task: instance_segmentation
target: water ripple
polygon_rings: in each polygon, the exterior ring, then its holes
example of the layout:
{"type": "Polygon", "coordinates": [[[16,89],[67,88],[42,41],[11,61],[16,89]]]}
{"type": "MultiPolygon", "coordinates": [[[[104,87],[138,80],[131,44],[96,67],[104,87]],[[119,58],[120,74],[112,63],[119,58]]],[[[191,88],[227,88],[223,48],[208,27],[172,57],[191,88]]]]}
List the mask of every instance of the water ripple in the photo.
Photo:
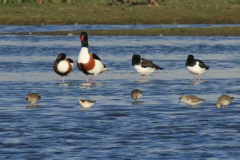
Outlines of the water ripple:
{"type": "MultiPolygon", "coordinates": [[[[240,37],[144,37],[124,36],[120,37],[110,36],[102,36],[101,40],[95,36],[89,36],[90,51],[99,55],[110,71],[97,76],[97,84],[86,85],[86,77],[77,69],[65,79],[67,83],[63,84],[59,75],[55,74],[52,67],[57,55],[63,51],[76,62],[80,48],[78,37],[55,36],[1,36],[0,43],[0,70],[1,74],[0,83],[1,112],[0,121],[0,159],[236,159],[240,156],[238,152],[239,144],[240,119],[239,114],[239,96],[240,86],[238,61],[240,48],[240,37]],[[139,54],[164,68],[147,76],[147,81],[141,81],[141,75],[135,72],[131,65],[131,58],[133,54],[139,54]],[[202,77],[203,83],[193,83],[193,76],[186,70],[185,63],[188,54],[193,54],[196,58],[201,59],[211,67],[202,77]],[[183,103],[178,104],[180,96],[187,94],[194,94],[206,100],[196,107],[189,107],[183,103]],[[216,109],[215,107],[218,97],[223,94],[228,94],[235,97],[228,109],[216,109]],[[42,97],[35,107],[27,106],[25,96],[31,92],[36,92],[42,97]],[[76,105],[79,99],[85,98],[98,101],[90,109],[82,109],[80,105],[76,105]],[[143,91],[143,97],[138,101],[132,100],[130,94],[133,89],[139,89],[143,91]]],[[[89,76],[91,83],[94,76],[89,76]]]]}

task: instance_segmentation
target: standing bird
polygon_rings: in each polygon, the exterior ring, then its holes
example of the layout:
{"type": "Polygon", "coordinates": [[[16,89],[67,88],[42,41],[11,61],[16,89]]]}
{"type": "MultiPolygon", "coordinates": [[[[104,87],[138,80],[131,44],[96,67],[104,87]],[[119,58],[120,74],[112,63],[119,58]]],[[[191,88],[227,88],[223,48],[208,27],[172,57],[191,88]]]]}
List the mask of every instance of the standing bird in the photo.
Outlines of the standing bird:
{"type": "Polygon", "coordinates": [[[155,64],[151,61],[143,58],[140,57],[142,56],[134,54],[132,58],[132,65],[135,70],[139,73],[142,74],[142,79],[144,80],[146,79],[146,75],[151,73],[155,71],[155,69],[160,69],[160,70],[164,69],[160,67],[155,64]]]}
{"type": "Polygon", "coordinates": [[[227,106],[228,109],[228,106],[234,98],[235,97],[231,97],[227,95],[223,95],[219,97],[218,100],[217,105],[216,103],[216,108],[220,108],[220,107],[222,104],[224,109],[224,106],[227,106]]]}
{"type": "Polygon", "coordinates": [[[88,75],[94,75],[94,83],[96,82],[96,78],[97,74],[99,74],[103,72],[108,71],[108,70],[105,65],[97,55],[92,53],[89,53],[88,48],[88,36],[86,32],[81,32],[80,38],[82,46],[82,47],[79,54],[78,61],[77,65],[79,70],[86,74],[87,82],[89,82],[88,75]]]}
{"type": "Polygon", "coordinates": [[[180,102],[179,100],[178,104],[182,101],[191,106],[194,106],[204,101],[204,99],[202,99],[194,95],[185,95],[180,97],[180,102]]]}
{"type": "Polygon", "coordinates": [[[67,76],[69,74],[74,70],[75,66],[73,60],[69,58],[66,58],[66,54],[62,53],[60,53],[55,61],[53,68],[56,73],[62,77],[62,81],[64,82],[64,80],[63,76],[67,76]]]}
{"type": "Polygon", "coordinates": [[[207,69],[208,71],[209,67],[205,65],[203,61],[196,59],[195,60],[193,55],[188,55],[188,57],[186,63],[187,69],[188,69],[190,73],[194,74],[194,78],[196,82],[196,75],[199,75],[199,81],[201,81],[201,74],[203,74],[207,69]]]}
{"type": "Polygon", "coordinates": [[[97,101],[93,101],[88,99],[83,99],[79,100],[80,101],[76,104],[78,105],[79,104],[84,108],[89,108],[94,105],[94,103],[97,101]]]}
{"type": "Polygon", "coordinates": [[[131,93],[131,95],[132,99],[136,100],[141,98],[142,96],[142,91],[137,89],[134,89],[131,93]]]}
{"type": "Polygon", "coordinates": [[[41,99],[41,96],[37,95],[39,94],[34,93],[30,93],[26,96],[25,100],[26,98],[27,103],[31,103],[33,105],[39,100],[41,99]]]}

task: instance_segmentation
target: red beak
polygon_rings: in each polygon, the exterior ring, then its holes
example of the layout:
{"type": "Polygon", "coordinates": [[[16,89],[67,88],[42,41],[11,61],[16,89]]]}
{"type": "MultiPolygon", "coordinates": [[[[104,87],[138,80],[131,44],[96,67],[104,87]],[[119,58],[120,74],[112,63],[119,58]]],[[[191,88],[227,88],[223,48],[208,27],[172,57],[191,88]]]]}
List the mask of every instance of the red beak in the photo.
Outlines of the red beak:
{"type": "Polygon", "coordinates": [[[81,39],[81,41],[84,41],[84,36],[82,34],[81,39]]]}

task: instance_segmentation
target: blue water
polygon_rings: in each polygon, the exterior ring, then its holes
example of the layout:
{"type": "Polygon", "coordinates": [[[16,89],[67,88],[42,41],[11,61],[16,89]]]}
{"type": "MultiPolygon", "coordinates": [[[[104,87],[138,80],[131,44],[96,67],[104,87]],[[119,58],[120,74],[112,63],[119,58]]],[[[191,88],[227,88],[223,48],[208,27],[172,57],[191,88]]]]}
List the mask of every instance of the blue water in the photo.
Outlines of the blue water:
{"type": "Polygon", "coordinates": [[[26,27],[25,25],[0,25],[0,33],[9,33],[28,32],[34,32],[53,31],[67,31],[96,30],[100,30],[119,29],[140,29],[159,28],[194,28],[213,27],[236,27],[240,26],[240,24],[174,24],[170,25],[166,24],[156,24],[136,25],[76,25],[72,24],[74,25],[30,25],[26,27]]]}
{"type": "MultiPolygon", "coordinates": [[[[63,84],[60,77],[53,70],[53,64],[58,54],[64,52],[76,62],[80,48],[79,36],[14,36],[0,35],[0,71],[1,75],[0,82],[0,159],[132,159],[239,159],[240,155],[239,149],[240,145],[240,105],[239,101],[240,87],[239,71],[240,49],[240,37],[171,37],[163,36],[159,37],[111,36],[89,36],[89,50],[98,55],[110,70],[97,76],[97,83],[93,85],[84,85],[87,77],[77,69],[64,79],[67,83],[63,84]],[[143,57],[151,60],[165,69],[147,75],[147,81],[141,81],[141,75],[135,72],[131,64],[131,58],[133,54],[139,54],[143,57]],[[193,83],[193,76],[186,70],[185,63],[188,54],[192,54],[197,58],[203,60],[210,68],[202,77],[203,83],[193,83]],[[181,95],[193,94],[206,100],[195,108],[190,108],[184,103],[177,104],[181,95]],[[215,107],[218,97],[224,93],[235,97],[228,109],[216,109],[215,107]],[[28,107],[24,97],[31,92],[36,92],[42,97],[35,107],[28,107]],[[85,98],[98,101],[90,109],[82,109],[80,105],[76,106],[79,99],[85,98]],[[132,89],[139,89],[144,92],[140,103],[135,104],[130,95],[132,89]]],[[[93,76],[90,76],[90,81],[93,82],[93,76]]]]}

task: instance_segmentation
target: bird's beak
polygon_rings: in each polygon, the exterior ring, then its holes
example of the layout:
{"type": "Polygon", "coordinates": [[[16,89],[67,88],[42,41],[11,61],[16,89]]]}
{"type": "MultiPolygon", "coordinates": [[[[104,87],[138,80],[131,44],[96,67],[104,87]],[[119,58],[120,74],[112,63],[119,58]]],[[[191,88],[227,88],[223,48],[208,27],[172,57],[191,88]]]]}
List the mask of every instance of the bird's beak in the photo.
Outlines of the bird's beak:
{"type": "Polygon", "coordinates": [[[181,101],[181,97],[178,103],[178,106],[181,101]]]}
{"type": "Polygon", "coordinates": [[[81,100],[80,99],[76,105],[77,106],[81,100]]]}

